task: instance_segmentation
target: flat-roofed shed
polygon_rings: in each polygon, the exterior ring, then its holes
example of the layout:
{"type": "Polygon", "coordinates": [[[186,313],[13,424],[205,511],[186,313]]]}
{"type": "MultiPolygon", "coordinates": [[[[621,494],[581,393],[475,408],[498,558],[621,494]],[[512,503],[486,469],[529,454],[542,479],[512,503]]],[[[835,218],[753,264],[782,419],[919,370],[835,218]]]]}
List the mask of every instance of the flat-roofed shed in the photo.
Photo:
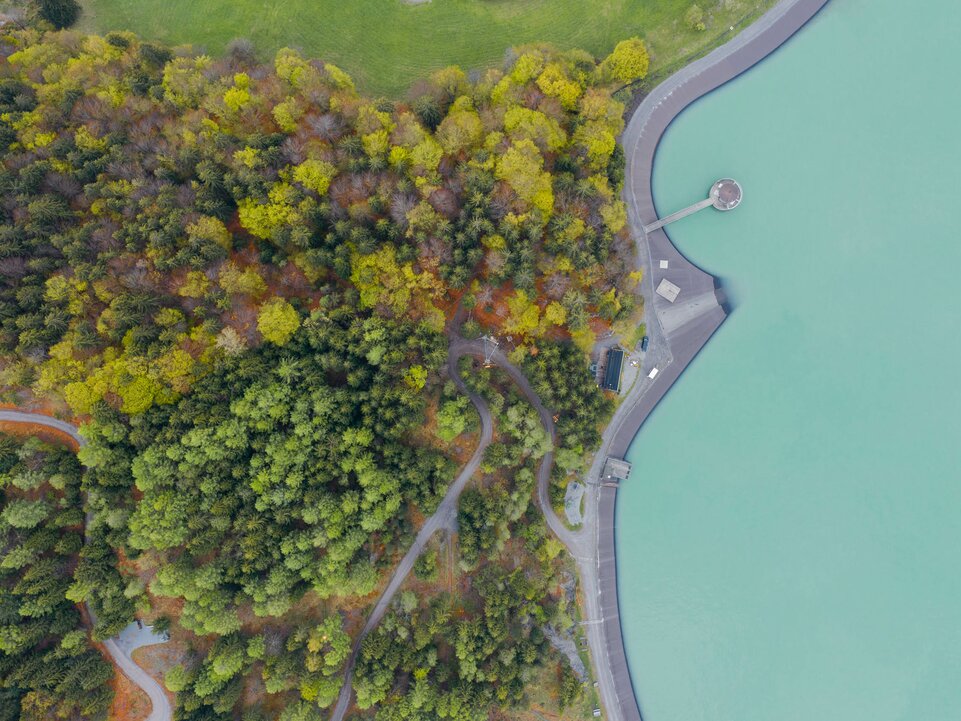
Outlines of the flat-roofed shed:
{"type": "Polygon", "coordinates": [[[632,465],[627,461],[610,456],[606,459],[603,475],[603,480],[625,480],[629,477],[632,465]]]}
{"type": "Polygon", "coordinates": [[[681,290],[680,287],[663,277],[655,292],[660,296],[672,303],[674,303],[678,296],[681,290]]]}

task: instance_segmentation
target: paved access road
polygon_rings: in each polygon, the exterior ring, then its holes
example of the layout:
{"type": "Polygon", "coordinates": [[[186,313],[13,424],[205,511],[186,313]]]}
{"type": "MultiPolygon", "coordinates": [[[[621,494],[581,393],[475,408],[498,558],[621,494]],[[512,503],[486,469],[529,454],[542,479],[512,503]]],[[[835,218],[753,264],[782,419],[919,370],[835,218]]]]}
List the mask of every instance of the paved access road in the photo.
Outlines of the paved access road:
{"type": "Polygon", "coordinates": [[[136,624],[130,624],[118,637],[105,640],[104,645],[114,662],[129,679],[146,693],[151,703],[151,711],[145,721],[171,721],[171,706],[165,691],[158,682],[133,661],[132,652],[138,647],[165,642],[152,634],[149,627],[139,629],[136,624]]]}
{"type": "MultiPolygon", "coordinates": [[[[723,296],[714,278],[691,263],[676,249],[662,227],[647,234],[642,228],[658,219],[650,184],[654,155],[661,138],[673,119],[693,102],[755,65],[783,44],[825,5],[828,0],[784,0],[724,45],[677,72],[654,89],[635,110],[621,139],[627,158],[624,194],[643,281],[648,332],[651,342],[640,380],[623,400],[607,428],[587,480],[599,479],[607,455],[623,458],[645,419],[727,316],[723,296]],[[654,294],[654,288],[665,278],[682,288],[674,304],[654,294]],[[659,372],[653,381],[646,376],[655,366],[659,372]]],[[[616,488],[588,485],[583,533],[590,537],[587,564],[594,566],[594,573],[583,577],[587,632],[606,718],[615,721],[641,721],[640,709],[635,696],[623,644],[618,612],[614,531],[616,488]]],[[[643,469],[637,469],[631,482],[642,482],[643,469]]]]}
{"type": "MultiPolygon", "coordinates": [[[[131,653],[135,648],[159,642],[150,638],[128,626],[118,637],[106,640],[103,644],[114,663],[131,681],[145,692],[151,703],[151,712],[145,721],[171,721],[172,709],[167,695],[157,681],[150,676],[133,661],[131,653]]],[[[79,446],[86,446],[86,441],[80,434],[76,426],[61,420],[43,414],[22,411],[0,410],[0,421],[40,425],[60,432],[70,437],[79,446]]]]}

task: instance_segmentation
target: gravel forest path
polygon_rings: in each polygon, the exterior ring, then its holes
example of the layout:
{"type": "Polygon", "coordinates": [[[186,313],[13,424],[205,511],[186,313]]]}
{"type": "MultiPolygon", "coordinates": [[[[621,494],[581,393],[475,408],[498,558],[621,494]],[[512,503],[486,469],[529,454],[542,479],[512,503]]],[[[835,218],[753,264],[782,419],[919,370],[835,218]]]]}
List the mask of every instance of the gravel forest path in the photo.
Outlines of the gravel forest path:
{"type": "MultiPolygon", "coordinates": [[[[345,681],[330,721],[342,721],[349,707],[352,694],[351,682],[356,659],[363,641],[382,619],[394,597],[433,534],[440,529],[456,531],[457,510],[459,498],[467,484],[476,472],[493,435],[493,420],[487,403],[479,396],[468,390],[458,370],[458,361],[464,357],[486,358],[506,372],[535,409],[553,444],[557,440],[552,416],[535,392],[525,375],[498,350],[487,352],[482,340],[467,340],[452,334],[448,357],[448,372],[460,392],[468,396],[479,414],[481,425],[481,435],[476,450],[447,492],[436,512],[424,523],[413,544],[396,568],[361,632],[355,640],[345,671],[345,681]]],[[[575,542],[574,536],[557,517],[549,501],[548,487],[553,461],[553,449],[541,459],[537,477],[537,493],[538,503],[551,529],[568,547],[575,542]]]]}
{"type": "Polygon", "coordinates": [[[417,535],[415,541],[394,570],[386,587],[377,601],[362,630],[355,639],[345,667],[343,684],[331,717],[331,721],[341,721],[349,708],[353,693],[352,678],[360,648],[365,638],[381,621],[395,595],[413,568],[414,564],[435,532],[442,529],[453,530],[456,526],[458,500],[464,489],[479,467],[485,451],[493,438],[493,422],[488,406],[482,398],[468,390],[457,370],[457,362],[468,350],[458,350],[452,343],[448,359],[448,370],[459,391],[468,396],[479,414],[481,422],[481,432],[477,447],[469,460],[447,491],[436,511],[424,523],[417,535]]]}
{"type": "MultiPolygon", "coordinates": [[[[133,659],[131,653],[134,648],[149,644],[141,642],[133,643],[126,642],[120,637],[105,640],[103,644],[114,663],[128,679],[144,691],[151,703],[151,711],[145,721],[171,721],[172,710],[168,697],[159,683],[142,669],[133,659]]],[[[0,410],[0,422],[19,423],[38,425],[54,430],[68,436],[80,447],[86,445],[85,439],[81,436],[77,427],[67,422],[42,414],[23,411],[0,410]]]]}

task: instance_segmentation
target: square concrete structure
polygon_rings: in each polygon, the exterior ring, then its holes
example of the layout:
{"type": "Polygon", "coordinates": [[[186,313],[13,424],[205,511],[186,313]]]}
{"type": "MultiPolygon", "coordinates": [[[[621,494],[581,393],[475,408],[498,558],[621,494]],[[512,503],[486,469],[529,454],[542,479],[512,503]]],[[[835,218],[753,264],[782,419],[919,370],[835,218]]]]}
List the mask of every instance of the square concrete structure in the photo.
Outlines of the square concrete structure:
{"type": "Polygon", "coordinates": [[[604,480],[616,479],[619,480],[626,480],[630,474],[631,468],[631,464],[625,460],[612,457],[608,457],[606,461],[603,473],[604,480]]]}
{"type": "Polygon", "coordinates": [[[680,287],[665,278],[661,280],[661,281],[656,290],[656,293],[667,300],[672,303],[676,300],[680,292],[680,287]]]}
{"type": "Polygon", "coordinates": [[[660,269],[668,269],[669,265],[669,261],[667,260],[660,260],[659,265],[660,269]]]}

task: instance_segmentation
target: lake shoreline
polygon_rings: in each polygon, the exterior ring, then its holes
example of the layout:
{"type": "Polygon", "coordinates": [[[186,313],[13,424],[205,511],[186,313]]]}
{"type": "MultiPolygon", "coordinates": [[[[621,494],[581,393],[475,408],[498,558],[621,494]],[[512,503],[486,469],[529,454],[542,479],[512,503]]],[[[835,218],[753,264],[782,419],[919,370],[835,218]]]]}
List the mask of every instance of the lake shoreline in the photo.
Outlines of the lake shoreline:
{"type": "MultiPolygon", "coordinates": [[[[638,268],[643,271],[642,291],[646,302],[647,328],[652,340],[639,383],[623,401],[607,427],[588,477],[599,480],[607,456],[624,458],[646,419],[731,312],[720,281],[694,264],[676,248],[663,228],[646,235],[642,228],[658,217],[652,189],[653,160],[661,139],[675,118],[693,103],[748,70],[772,54],[816,16],[829,0],[783,0],[732,40],[672,75],[649,93],[634,112],[620,140],[626,152],[627,162],[624,193],[638,257],[638,268]],[[682,288],[676,303],[671,303],[653,291],[664,278],[682,288]],[[646,377],[656,368],[656,379],[646,377]]],[[[587,615],[606,620],[600,626],[601,640],[612,674],[616,707],[606,702],[608,718],[629,721],[642,721],[639,696],[631,678],[619,616],[616,545],[616,486],[591,485],[589,503],[593,506],[598,592],[595,600],[599,613],[587,615]]]]}

